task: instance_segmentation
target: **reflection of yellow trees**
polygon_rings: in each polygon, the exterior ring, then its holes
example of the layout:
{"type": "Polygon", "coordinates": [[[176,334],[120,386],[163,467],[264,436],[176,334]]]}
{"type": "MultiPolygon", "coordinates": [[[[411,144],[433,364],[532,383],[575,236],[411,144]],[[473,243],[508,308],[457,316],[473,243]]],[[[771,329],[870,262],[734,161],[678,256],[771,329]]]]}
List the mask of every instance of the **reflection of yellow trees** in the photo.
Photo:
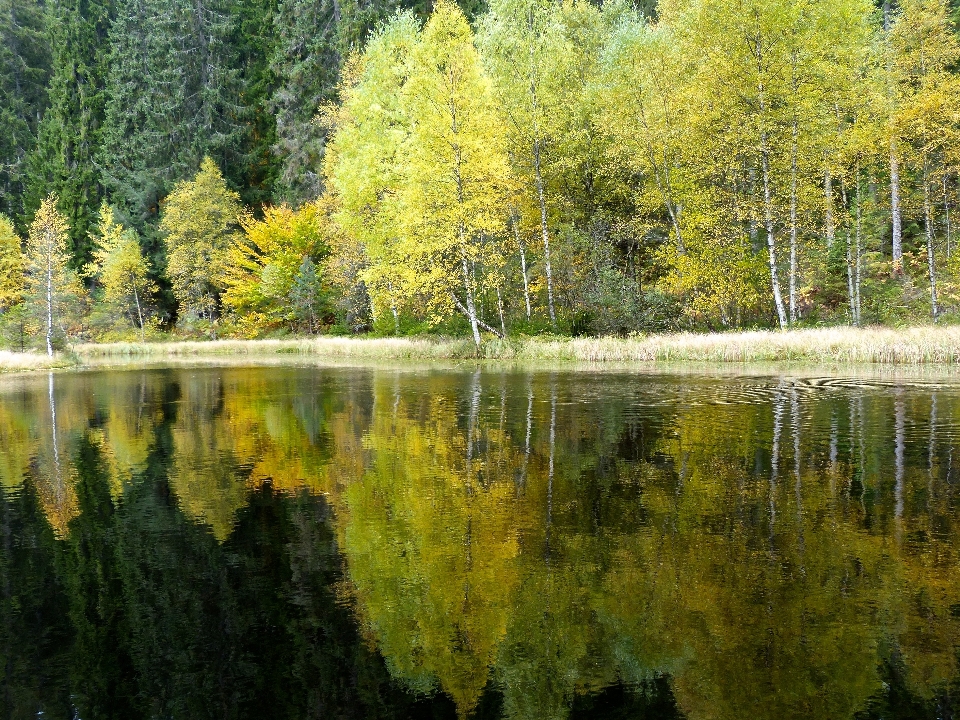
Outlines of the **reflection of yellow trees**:
{"type": "Polygon", "coordinates": [[[322,490],[319,484],[325,457],[316,434],[309,432],[303,417],[311,407],[297,407],[298,403],[310,405],[320,400],[312,389],[316,380],[301,373],[277,372],[274,376],[248,371],[224,371],[220,373],[181,374],[178,378],[181,396],[173,429],[174,460],[169,479],[184,509],[193,517],[209,525],[217,539],[224,540],[232,529],[236,512],[245,505],[251,489],[268,481],[279,491],[322,490]]]}
{"type": "Polygon", "coordinates": [[[184,510],[224,540],[253,488],[268,481],[281,491],[324,493],[336,511],[337,532],[360,622],[397,677],[419,692],[440,689],[452,697],[461,715],[470,713],[491,677],[502,691],[506,716],[564,718],[574,698],[619,681],[631,686],[669,674],[677,701],[689,718],[849,718],[881,689],[880,662],[899,657],[911,692],[929,698],[957,673],[955,648],[960,645],[960,543],[955,522],[955,492],[945,480],[949,443],[938,438],[935,417],[950,418],[959,407],[921,395],[888,393],[801,396],[787,382],[762,403],[685,404],[632,419],[616,401],[618,390],[604,379],[475,375],[232,369],[83,375],[57,378],[51,396],[48,379],[32,379],[0,401],[0,484],[12,487],[31,474],[51,523],[62,534],[76,511],[71,460],[81,433],[98,439],[107,456],[115,495],[143,467],[159,438],[170,438],[169,481],[184,510]],[[602,400],[574,404],[577,393],[602,400]],[[896,429],[898,413],[912,433],[896,429]],[[645,450],[634,458],[641,435],[645,450]]]}
{"type": "Polygon", "coordinates": [[[518,502],[512,470],[518,459],[491,455],[506,446],[503,430],[483,427],[473,413],[468,413],[467,428],[459,427],[456,409],[441,395],[414,409],[401,399],[391,403],[386,387],[374,398],[378,408],[363,442],[370,461],[361,474],[349,480],[338,504],[342,517],[342,541],[362,615],[375,642],[395,673],[412,687],[424,692],[437,684],[454,699],[461,716],[472,710],[485,686],[514,605],[515,561],[518,551],[516,530],[518,502]]]}

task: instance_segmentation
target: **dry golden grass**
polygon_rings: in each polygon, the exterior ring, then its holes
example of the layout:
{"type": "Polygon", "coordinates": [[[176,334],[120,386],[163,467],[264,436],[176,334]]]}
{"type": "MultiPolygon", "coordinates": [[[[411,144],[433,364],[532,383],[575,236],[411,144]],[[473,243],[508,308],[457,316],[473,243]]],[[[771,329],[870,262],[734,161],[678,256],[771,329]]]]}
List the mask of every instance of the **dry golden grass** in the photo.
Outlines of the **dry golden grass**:
{"type": "Polygon", "coordinates": [[[570,360],[585,362],[666,362],[689,361],[720,363],[792,362],[845,364],[875,363],[912,365],[925,364],[952,364],[960,362],[960,327],[916,327],[903,329],[885,328],[832,328],[782,331],[755,331],[734,333],[658,335],[628,339],[606,338],[545,341],[533,340],[518,347],[515,358],[570,360]]]}
{"type": "Polygon", "coordinates": [[[19,353],[0,350],[0,373],[7,372],[21,372],[61,368],[73,365],[73,361],[60,355],[55,355],[52,359],[45,354],[31,352],[19,353]]]}
{"type": "MultiPolygon", "coordinates": [[[[857,329],[844,327],[787,331],[759,331],[705,334],[654,335],[634,338],[532,338],[500,340],[492,339],[485,343],[479,356],[487,359],[526,362],[628,363],[667,362],[748,363],[790,362],[814,364],[859,364],[874,363],[908,365],[937,364],[943,365],[960,364],[960,327],[928,327],[898,329],[884,328],[857,329]]],[[[477,357],[470,339],[424,338],[326,338],[283,340],[89,344],[74,346],[73,351],[83,364],[100,364],[114,360],[135,360],[192,359],[246,356],[253,360],[282,355],[332,359],[395,360],[424,360],[467,359],[477,357]]],[[[45,356],[6,354],[0,358],[0,367],[5,367],[3,357],[26,363],[22,369],[31,369],[28,363],[43,363],[45,356]]]]}

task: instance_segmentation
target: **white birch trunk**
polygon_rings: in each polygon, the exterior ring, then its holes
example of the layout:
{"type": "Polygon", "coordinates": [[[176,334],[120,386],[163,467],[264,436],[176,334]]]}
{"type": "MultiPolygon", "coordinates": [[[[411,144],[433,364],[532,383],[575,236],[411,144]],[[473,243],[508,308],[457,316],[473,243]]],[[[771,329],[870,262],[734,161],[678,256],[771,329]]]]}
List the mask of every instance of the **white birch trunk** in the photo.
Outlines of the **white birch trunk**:
{"type": "Polygon", "coordinates": [[[924,216],[924,226],[925,230],[931,305],[931,320],[936,321],[938,314],[938,308],[933,240],[932,213],[932,204],[929,183],[929,176],[926,157],[923,158],[923,166],[924,216]]]}
{"type": "Polygon", "coordinates": [[[46,345],[48,356],[52,357],[54,353],[52,344],[53,330],[54,325],[53,320],[53,257],[55,246],[55,242],[52,229],[45,230],[47,257],[46,281],[46,345]]]}
{"type": "MultiPolygon", "coordinates": [[[[481,340],[479,332],[478,321],[470,278],[470,272],[466,255],[462,254],[462,266],[464,286],[465,290],[467,315],[471,325],[472,334],[478,351],[481,344],[481,340]]],[[[465,231],[461,226],[461,237],[465,231]]]]}
{"type": "Polygon", "coordinates": [[[552,275],[552,267],[547,214],[544,189],[541,170],[540,139],[534,139],[534,159],[535,177],[541,220],[541,231],[544,250],[545,272],[547,284],[548,308],[549,316],[552,324],[555,328],[557,324],[554,302],[552,275]]]}
{"type": "Polygon", "coordinates": [[[855,325],[860,326],[862,321],[861,308],[862,232],[862,197],[859,159],[855,164],[856,183],[855,240],[855,268],[854,279],[855,301],[855,325]]]}
{"type": "Polygon", "coordinates": [[[526,260],[525,247],[520,235],[518,220],[515,211],[512,215],[511,222],[513,226],[515,238],[519,249],[524,290],[525,307],[527,320],[531,320],[531,306],[527,265],[526,260]]]}
{"type": "Polygon", "coordinates": [[[948,189],[948,173],[945,168],[942,180],[943,189],[944,209],[946,244],[946,256],[949,261],[952,251],[952,233],[950,213],[950,207],[948,189]]]}
{"type": "Polygon", "coordinates": [[[766,132],[761,134],[762,179],[763,183],[765,210],[765,222],[767,238],[768,260],[774,300],[779,322],[780,328],[785,329],[788,323],[779,280],[776,254],[772,199],[769,175],[769,158],[766,143],[766,132]]]}
{"type": "Polygon", "coordinates": [[[833,195],[832,176],[829,168],[825,163],[824,180],[825,220],[825,230],[827,247],[831,248],[835,240],[835,227],[833,201],[833,195]]]}
{"type": "Polygon", "coordinates": [[[899,161],[897,154],[897,146],[896,139],[892,138],[890,144],[890,185],[891,207],[893,276],[899,277],[903,275],[902,220],[900,202],[900,184],[899,161]]]}
{"type": "Polygon", "coordinates": [[[496,289],[497,298],[499,315],[502,333],[504,338],[506,337],[507,333],[505,325],[504,311],[501,292],[499,284],[496,289]]]}
{"type": "Polygon", "coordinates": [[[798,236],[797,213],[797,166],[798,124],[795,116],[792,124],[791,147],[791,179],[790,202],[790,256],[789,279],[789,309],[791,326],[797,322],[797,246],[798,236]]]}
{"type": "Polygon", "coordinates": [[[851,225],[849,221],[849,214],[850,208],[848,202],[848,197],[845,185],[841,180],[841,197],[842,207],[847,211],[846,234],[846,250],[845,248],[848,301],[850,309],[851,324],[855,326],[858,325],[856,308],[854,278],[854,264],[852,244],[852,232],[851,225]]]}

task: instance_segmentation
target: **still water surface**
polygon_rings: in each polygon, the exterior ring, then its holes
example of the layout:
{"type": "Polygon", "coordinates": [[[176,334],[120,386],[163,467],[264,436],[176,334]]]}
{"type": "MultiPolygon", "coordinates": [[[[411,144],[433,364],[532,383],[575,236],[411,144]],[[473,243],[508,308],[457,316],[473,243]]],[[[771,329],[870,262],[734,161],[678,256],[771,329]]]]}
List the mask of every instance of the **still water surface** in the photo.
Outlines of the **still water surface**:
{"type": "Polygon", "coordinates": [[[688,718],[948,718],[960,713],[960,382],[876,380],[474,370],[325,369],[288,367],[131,370],[8,379],[0,387],[0,702],[3,718],[688,718]]]}

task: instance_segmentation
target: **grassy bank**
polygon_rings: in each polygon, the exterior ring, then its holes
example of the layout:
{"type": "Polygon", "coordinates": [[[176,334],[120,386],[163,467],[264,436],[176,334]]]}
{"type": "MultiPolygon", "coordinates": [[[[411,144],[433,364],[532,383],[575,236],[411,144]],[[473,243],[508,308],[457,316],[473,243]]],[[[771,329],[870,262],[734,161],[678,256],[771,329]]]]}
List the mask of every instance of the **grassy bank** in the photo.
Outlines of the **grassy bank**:
{"type": "Polygon", "coordinates": [[[44,354],[31,352],[21,353],[0,350],[0,372],[22,372],[68,368],[77,364],[76,358],[59,354],[51,358],[44,354]]]}
{"type": "MultiPolygon", "coordinates": [[[[656,335],[633,338],[530,338],[486,341],[479,354],[486,359],[588,362],[772,362],[934,364],[960,364],[960,326],[949,327],[881,328],[831,328],[788,331],[757,331],[733,333],[656,335]]],[[[468,359],[476,356],[475,347],[469,339],[422,338],[317,338],[294,340],[277,340],[85,345],[75,346],[74,351],[82,361],[115,358],[145,358],[290,354],[335,358],[382,359],[468,359]]]]}
{"type": "MultiPolygon", "coordinates": [[[[733,333],[656,335],[632,338],[530,338],[486,341],[479,355],[485,359],[533,362],[617,363],[621,364],[658,362],[755,363],[785,362],[815,364],[835,364],[960,365],[960,326],[953,327],[877,328],[832,328],[789,331],[757,331],[733,333]]],[[[93,366],[129,361],[161,362],[165,359],[184,361],[223,358],[248,358],[253,362],[297,357],[338,360],[449,360],[472,359],[478,355],[470,339],[414,338],[323,338],[280,340],[87,344],[73,346],[71,356],[59,356],[51,360],[41,354],[0,352],[0,371],[42,370],[73,365],[93,366]]]]}

